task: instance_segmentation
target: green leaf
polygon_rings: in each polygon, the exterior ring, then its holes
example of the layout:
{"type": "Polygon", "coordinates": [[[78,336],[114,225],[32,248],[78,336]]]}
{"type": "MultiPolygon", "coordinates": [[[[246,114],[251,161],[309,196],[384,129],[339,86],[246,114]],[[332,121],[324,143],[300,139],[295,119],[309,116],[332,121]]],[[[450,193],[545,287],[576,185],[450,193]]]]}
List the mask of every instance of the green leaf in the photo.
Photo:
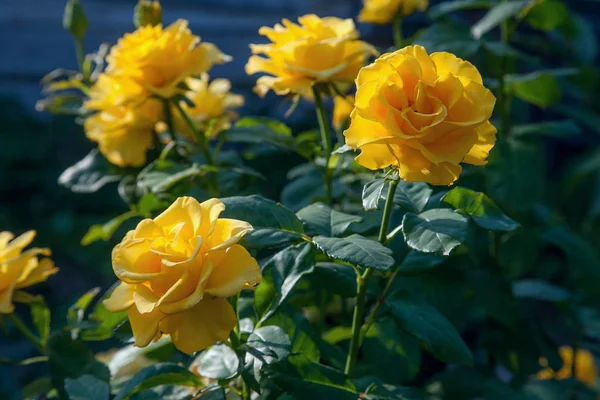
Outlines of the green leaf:
{"type": "Polygon", "coordinates": [[[562,91],[556,77],[547,72],[535,72],[530,74],[517,76],[511,75],[507,81],[508,85],[514,92],[516,96],[528,102],[541,107],[547,107],[559,101],[562,96],[562,91]]]}
{"type": "Polygon", "coordinates": [[[157,195],[153,193],[145,193],[140,199],[137,204],[137,211],[140,216],[146,216],[150,217],[152,213],[158,210],[166,209],[170,204],[167,202],[159,199],[157,195]]]}
{"type": "MultiPolygon", "coordinates": [[[[257,307],[263,310],[262,316],[260,320],[264,320],[273,314],[280,305],[287,299],[295,285],[304,275],[312,272],[314,268],[314,256],[311,245],[308,243],[287,247],[276,254],[263,265],[263,271],[270,271],[270,274],[274,292],[269,291],[272,296],[266,309],[263,307],[257,307]]],[[[261,297],[260,301],[264,301],[261,297]]]]}
{"type": "Polygon", "coordinates": [[[429,53],[443,51],[449,52],[463,59],[468,59],[477,53],[481,46],[481,41],[473,39],[467,24],[463,24],[455,22],[445,21],[441,21],[431,25],[419,33],[413,44],[423,45],[429,53]]]}
{"type": "Polygon", "coordinates": [[[76,379],[65,379],[65,389],[70,400],[108,400],[110,392],[109,384],[91,375],[83,375],[76,379]]]}
{"type": "Polygon", "coordinates": [[[402,274],[414,274],[423,272],[428,271],[443,263],[445,261],[444,257],[443,257],[438,254],[432,254],[424,253],[415,250],[411,250],[403,261],[400,267],[399,272],[402,274]]]}
{"type": "Polygon", "coordinates": [[[264,375],[261,384],[261,394],[266,398],[291,398],[301,400],[330,399],[341,400],[356,400],[359,396],[356,389],[352,383],[342,372],[326,366],[315,363],[309,363],[295,368],[290,364],[282,366],[278,364],[266,367],[263,371],[264,375]],[[286,395],[292,397],[284,397],[286,395]]]}
{"type": "Polygon", "coordinates": [[[248,233],[241,239],[239,243],[248,249],[259,249],[273,247],[278,247],[302,242],[304,239],[303,235],[299,233],[280,230],[272,228],[264,228],[262,229],[255,229],[248,233]]]}
{"type": "Polygon", "coordinates": [[[558,27],[564,23],[569,15],[569,9],[561,0],[543,0],[536,3],[527,13],[526,20],[529,25],[536,29],[544,31],[549,31],[558,27]]]}
{"type": "Polygon", "coordinates": [[[571,120],[561,120],[559,121],[549,121],[538,123],[518,125],[512,126],[510,131],[512,136],[521,138],[532,137],[541,137],[545,136],[559,138],[571,138],[576,137],[582,134],[581,128],[571,120]]]}
{"type": "Polygon", "coordinates": [[[457,212],[470,215],[473,220],[476,224],[484,229],[496,231],[510,231],[518,228],[519,224],[506,215],[488,196],[483,193],[474,191],[463,187],[455,187],[442,198],[442,201],[453,206],[457,212]]]}
{"type": "Polygon", "coordinates": [[[213,168],[209,166],[202,166],[195,163],[189,166],[180,165],[168,160],[158,160],[148,165],[138,176],[138,186],[144,190],[148,190],[152,193],[162,193],[170,191],[174,187],[183,181],[189,181],[204,174],[206,170],[213,168]]]}
{"type": "Polygon", "coordinates": [[[94,193],[108,183],[119,181],[122,177],[122,173],[113,173],[116,169],[94,148],[88,155],[78,162],[64,171],[58,179],[58,183],[74,192],[81,193],[94,193]]]}
{"type": "Polygon", "coordinates": [[[422,212],[427,204],[433,192],[429,185],[423,182],[406,182],[400,179],[393,199],[394,203],[406,210],[416,213],[422,212]]]}
{"type": "Polygon", "coordinates": [[[362,196],[362,201],[363,207],[366,211],[370,211],[374,210],[379,209],[379,203],[381,199],[382,193],[386,182],[385,179],[375,179],[365,184],[363,189],[362,196]]]}
{"type": "Polygon", "coordinates": [[[335,210],[323,203],[314,203],[304,208],[297,212],[298,218],[304,222],[309,234],[316,234],[326,236],[341,236],[348,228],[350,224],[363,221],[361,217],[348,214],[335,210]]]}
{"type": "Polygon", "coordinates": [[[200,375],[207,378],[218,379],[228,379],[236,375],[240,366],[239,358],[233,349],[224,344],[217,344],[200,354],[194,362],[197,366],[197,370],[200,375]]]}
{"type": "Polygon", "coordinates": [[[247,233],[240,243],[250,249],[254,249],[278,246],[299,242],[303,239],[302,235],[304,232],[303,224],[292,211],[280,204],[256,195],[249,196],[238,196],[221,199],[226,207],[225,211],[221,214],[222,217],[243,220],[248,222],[253,226],[254,230],[247,233]]]}
{"type": "Polygon", "coordinates": [[[290,181],[285,185],[281,193],[281,200],[284,205],[293,210],[297,211],[307,206],[317,200],[324,200],[326,197],[326,192],[322,177],[315,170],[290,181]]]}
{"type": "Polygon", "coordinates": [[[294,360],[297,365],[311,361],[316,362],[320,359],[320,352],[318,344],[320,341],[320,337],[313,325],[302,313],[286,310],[286,313],[278,313],[269,318],[265,323],[270,326],[273,325],[279,327],[285,331],[291,341],[291,354],[297,356],[294,360]]]}
{"type": "Polygon", "coordinates": [[[95,305],[93,313],[89,316],[89,321],[97,325],[92,328],[83,330],[80,334],[80,339],[87,341],[97,341],[109,339],[113,336],[113,332],[127,319],[127,311],[117,312],[113,312],[109,311],[104,307],[103,300],[108,298],[116,286],[120,284],[120,282],[118,282],[110,288],[95,305]]]}
{"type": "Polygon", "coordinates": [[[361,376],[374,376],[379,378],[384,382],[399,384],[399,383],[413,380],[417,375],[421,366],[421,348],[419,340],[400,330],[392,318],[386,317],[375,322],[366,333],[361,351],[361,359],[357,366],[356,375],[361,376]]]}
{"type": "Polygon", "coordinates": [[[80,341],[72,339],[68,333],[64,332],[58,332],[51,335],[46,346],[46,351],[49,361],[50,374],[52,378],[53,386],[66,397],[63,387],[64,380],[68,378],[75,379],[84,375],[91,375],[103,381],[108,382],[110,374],[107,366],[96,360],[94,353],[80,341]]]}
{"type": "Polygon", "coordinates": [[[234,127],[219,133],[219,139],[225,142],[237,143],[270,144],[288,150],[295,151],[295,143],[294,139],[291,135],[291,130],[286,125],[279,121],[266,119],[262,120],[247,117],[239,120],[234,127]]]}
{"type": "Polygon", "coordinates": [[[129,211],[114,218],[103,224],[92,225],[81,240],[81,245],[86,246],[99,240],[108,241],[119,227],[126,221],[132,218],[140,216],[137,211],[129,211]]]}
{"type": "Polygon", "coordinates": [[[81,40],[83,39],[87,31],[88,27],[88,22],[84,12],[83,8],[78,0],[68,0],[64,11],[63,18],[63,28],[71,33],[76,39],[81,40]]]}
{"type": "Polygon", "coordinates": [[[272,131],[278,134],[286,136],[291,136],[292,132],[291,128],[284,123],[276,119],[269,118],[265,117],[260,117],[252,116],[254,117],[245,116],[238,120],[235,127],[248,127],[257,126],[261,127],[266,126],[272,131]]]}
{"type": "Polygon", "coordinates": [[[331,258],[340,260],[356,266],[367,268],[371,268],[382,271],[387,271],[393,266],[395,262],[392,256],[392,251],[376,241],[368,239],[363,236],[356,234],[343,238],[337,238],[318,236],[313,238],[314,244],[327,255],[331,258]]]}
{"type": "Polygon", "coordinates": [[[450,13],[463,10],[478,9],[484,9],[492,7],[492,2],[488,0],[455,0],[453,1],[445,1],[439,4],[433,5],[427,12],[428,16],[432,19],[436,19],[446,15],[450,13]]]}
{"type": "Polygon", "coordinates": [[[545,182],[545,176],[543,155],[536,144],[518,140],[507,140],[499,139],[490,154],[490,158],[487,167],[487,181],[488,187],[486,191],[490,196],[501,204],[503,208],[514,211],[528,210],[543,198],[545,182]]]}
{"type": "Polygon", "coordinates": [[[531,2],[529,1],[504,1],[493,6],[483,18],[471,27],[471,33],[476,39],[480,39],[485,34],[500,25],[503,21],[516,16],[531,2]]]}
{"type": "Polygon", "coordinates": [[[67,320],[69,324],[73,324],[79,321],[83,320],[84,314],[87,309],[99,292],[100,288],[96,287],[96,288],[91,289],[80,297],[73,305],[69,307],[67,316],[67,320]]]}
{"type": "Polygon", "coordinates": [[[316,265],[312,275],[314,284],[315,284],[321,287],[329,293],[339,295],[343,297],[355,297],[357,288],[356,277],[356,272],[351,266],[327,262],[319,262],[316,265]]]}
{"type": "Polygon", "coordinates": [[[261,374],[260,372],[263,366],[286,360],[291,351],[291,343],[290,339],[287,335],[280,327],[274,326],[265,326],[257,329],[249,336],[244,347],[247,351],[246,356],[246,365],[252,368],[256,379],[260,382],[261,374]]]}
{"type": "Polygon", "coordinates": [[[140,392],[147,389],[161,385],[178,385],[194,387],[202,387],[204,385],[200,377],[192,373],[185,367],[169,363],[159,363],[145,368],[137,373],[125,383],[113,400],[125,400],[136,393],[140,392]]]}
{"type": "Polygon", "coordinates": [[[373,390],[368,393],[365,399],[374,400],[422,400],[426,397],[425,393],[421,390],[416,388],[398,386],[383,384],[378,386],[373,390]]]}
{"type": "Polygon", "coordinates": [[[448,209],[432,209],[419,214],[408,213],[404,215],[402,226],[403,233],[407,244],[412,248],[421,252],[428,253],[441,253],[448,256],[453,249],[465,241],[467,232],[467,218],[460,214],[448,209]]]}
{"type": "Polygon", "coordinates": [[[230,218],[243,220],[249,222],[255,229],[260,228],[274,228],[291,232],[302,233],[304,232],[302,223],[293,212],[282,205],[257,195],[239,196],[224,198],[222,200],[226,207],[225,211],[221,215],[225,218],[230,218]]]}
{"type": "Polygon", "coordinates": [[[43,345],[47,342],[50,332],[51,313],[44,300],[41,296],[36,296],[35,300],[30,303],[29,302],[30,310],[33,322],[39,334],[41,341],[43,345]]]}
{"type": "Polygon", "coordinates": [[[512,289],[515,297],[522,298],[531,298],[543,301],[562,302],[570,300],[572,296],[567,290],[544,281],[536,279],[525,279],[512,283],[512,289]]]}
{"type": "Polygon", "coordinates": [[[440,360],[447,363],[463,365],[472,365],[473,359],[471,352],[460,336],[455,327],[440,313],[434,308],[425,304],[416,304],[400,294],[396,294],[386,301],[391,310],[393,315],[397,322],[400,329],[421,341],[427,351],[440,360]]]}

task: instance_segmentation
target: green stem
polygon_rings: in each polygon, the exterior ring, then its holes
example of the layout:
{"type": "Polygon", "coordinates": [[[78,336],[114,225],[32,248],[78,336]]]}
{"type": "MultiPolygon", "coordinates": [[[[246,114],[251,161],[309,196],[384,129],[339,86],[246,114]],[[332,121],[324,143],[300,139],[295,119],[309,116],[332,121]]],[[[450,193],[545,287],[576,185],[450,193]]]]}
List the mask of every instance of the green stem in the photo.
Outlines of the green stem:
{"type": "Polygon", "coordinates": [[[404,47],[404,37],[402,29],[402,24],[403,18],[401,14],[399,13],[397,17],[394,19],[393,26],[393,34],[394,44],[396,48],[400,48],[404,47]]]}
{"type": "MultiPolygon", "coordinates": [[[[210,151],[205,135],[201,132],[199,132],[193,121],[191,119],[180,103],[174,100],[173,103],[176,107],[183,118],[186,122],[189,127],[192,131],[194,136],[197,140],[199,146],[206,160],[207,164],[211,166],[215,166],[215,162],[213,157],[210,151]]],[[[212,196],[217,197],[219,192],[218,187],[218,182],[216,172],[211,175],[211,185],[209,186],[209,190],[212,196]]]]}
{"type": "Polygon", "coordinates": [[[13,313],[9,314],[8,313],[8,317],[12,322],[22,333],[36,348],[41,354],[44,354],[44,347],[40,339],[30,331],[28,327],[13,313]]]}
{"type": "MultiPolygon", "coordinates": [[[[74,43],[75,41],[75,47],[76,57],[78,65],[79,70],[83,73],[83,65],[85,57],[85,52],[84,47],[83,40],[75,38],[74,43]]],[[[90,77],[84,77],[86,79],[90,77]]]]}
{"type": "MultiPolygon", "coordinates": [[[[345,368],[345,374],[349,376],[353,375],[361,342],[361,333],[362,319],[365,305],[367,284],[373,273],[373,269],[367,268],[363,274],[357,276],[357,298],[353,316],[352,327],[352,333],[349,352],[345,368]]],[[[378,238],[379,242],[383,244],[386,242],[390,218],[393,207],[393,199],[399,180],[393,180],[390,183],[383,213],[381,225],[378,238]]]]}
{"type": "Polygon", "coordinates": [[[317,87],[313,86],[313,91],[318,121],[322,140],[323,150],[323,155],[325,160],[324,181],[326,192],[326,199],[328,204],[332,205],[332,191],[331,174],[329,170],[329,162],[331,157],[332,149],[331,138],[328,121],[327,122],[326,111],[320,93],[317,87]]]}

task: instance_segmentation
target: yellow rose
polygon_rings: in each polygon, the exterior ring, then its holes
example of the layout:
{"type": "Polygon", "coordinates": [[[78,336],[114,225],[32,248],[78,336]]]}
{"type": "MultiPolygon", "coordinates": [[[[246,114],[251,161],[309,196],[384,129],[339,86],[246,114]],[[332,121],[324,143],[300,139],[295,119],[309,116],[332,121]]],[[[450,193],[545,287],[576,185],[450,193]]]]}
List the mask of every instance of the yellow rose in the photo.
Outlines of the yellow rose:
{"type": "Polygon", "coordinates": [[[22,250],[34,240],[36,232],[32,230],[25,233],[15,239],[13,234],[6,231],[0,232],[0,314],[4,314],[13,312],[14,306],[12,302],[15,291],[44,281],[51,275],[55,274],[58,270],[49,258],[40,258],[37,256],[48,256],[52,253],[46,248],[34,248],[24,251],[22,250]]]}
{"type": "Polygon", "coordinates": [[[113,46],[107,58],[107,73],[130,79],[151,92],[165,98],[173,96],[178,90],[178,85],[183,82],[186,78],[206,72],[215,64],[222,64],[230,58],[224,54],[212,43],[200,43],[200,38],[192,34],[188,28],[186,20],[178,20],[165,29],[160,25],[155,26],[146,25],[120,39],[117,45],[113,46]]]}
{"type": "Polygon", "coordinates": [[[354,108],[354,103],[355,99],[353,95],[348,95],[344,97],[340,96],[334,97],[333,102],[334,102],[333,117],[333,124],[338,130],[349,118],[351,113],[354,108]]]}
{"type": "Polygon", "coordinates": [[[146,161],[146,152],[153,143],[154,127],[163,115],[163,105],[159,100],[150,98],[145,89],[129,79],[120,78],[102,73],[91,90],[90,98],[85,104],[86,109],[97,112],[84,121],[84,129],[88,138],[98,143],[100,152],[112,163],[121,167],[130,166],[142,166],[146,161]]]}
{"type": "MultiPolygon", "coordinates": [[[[548,365],[548,360],[542,357],[539,364],[546,368],[536,374],[537,378],[543,380],[548,380],[552,379],[561,380],[571,378],[573,369],[573,347],[564,346],[559,348],[559,353],[563,362],[562,368],[558,371],[553,371],[548,365]]],[[[575,371],[575,378],[580,381],[590,386],[595,385],[597,378],[597,367],[593,356],[587,349],[577,349],[575,371]]]]}
{"type": "Polygon", "coordinates": [[[245,287],[252,287],[261,281],[261,271],[255,259],[238,242],[243,235],[253,228],[247,223],[239,220],[218,218],[225,206],[219,199],[211,199],[201,203],[190,197],[183,197],[178,199],[158,217],[141,221],[135,229],[127,233],[123,241],[114,248],[112,255],[113,271],[122,282],[104,303],[107,309],[114,312],[127,310],[136,346],[143,347],[165,335],[169,335],[177,349],[189,354],[205,348],[219,341],[226,341],[237,320],[232,307],[225,298],[236,295],[245,287]]]}
{"type": "Polygon", "coordinates": [[[400,177],[408,182],[422,181],[437,185],[451,185],[459,176],[462,170],[460,163],[485,165],[488,154],[495,142],[496,128],[489,122],[495,103],[495,97],[482,83],[481,75],[473,65],[445,52],[428,55],[422,46],[410,46],[395,52],[383,55],[372,64],[360,70],[356,82],[357,88],[355,108],[351,114],[351,124],[344,134],[348,147],[362,150],[355,160],[360,164],[374,170],[392,166],[399,168],[400,177]]]}
{"type": "Polygon", "coordinates": [[[398,14],[403,16],[407,16],[417,11],[424,11],[428,6],[429,0],[364,0],[363,8],[358,17],[359,21],[378,24],[385,24],[390,22],[396,18],[398,14]]]}
{"type": "MultiPolygon", "coordinates": [[[[194,103],[194,107],[188,107],[184,101],[180,101],[182,106],[199,131],[207,133],[210,138],[214,137],[220,132],[231,127],[231,121],[239,116],[232,110],[234,109],[243,106],[244,102],[243,96],[231,93],[231,84],[229,80],[225,79],[216,79],[209,83],[209,78],[207,74],[203,74],[200,79],[190,78],[185,81],[190,90],[185,95],[194,103]],[[209,132],[206,132],[211,120],[215,120],[215,124],[211,128],[209,132]]],[[[193,140],[194,136],[192,131],[177,109],[172,111],[176,117],[174,122],[176,131],[193,140]]]]}
{"type": "Polygon", "coordinates": [[[318,82],[330,82],[336,84],[347,84],[353,80],[369,55],[377,53],[369,43],[358,40],[359,34],[352,20],[332,17],[320,18],[315,15],[306,15],[298,18],[299,26],[284,18],[283,25],[278,24],[273,28],[261,27],[258,33],[267,37],[273,43],[264,45],[250,45],[253,54],[246,65],[246,73],[251,74],[263,72],[274,76],[263,76],[258,79],[255,92],[262,97],[271,89],[278,94],[298,93],[310,97],[311,87],[318,82]],[[266,58],[256,55],[264,54],[266,58]]]}

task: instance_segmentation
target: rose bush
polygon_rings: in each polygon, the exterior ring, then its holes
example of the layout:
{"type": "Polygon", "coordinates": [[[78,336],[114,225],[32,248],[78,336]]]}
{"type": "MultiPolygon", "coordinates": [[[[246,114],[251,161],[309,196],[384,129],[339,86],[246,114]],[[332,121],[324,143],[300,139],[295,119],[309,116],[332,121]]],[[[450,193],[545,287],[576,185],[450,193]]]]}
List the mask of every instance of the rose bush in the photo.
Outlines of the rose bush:
{"type": "MultiPolygon", "coordinates": [[[[414,17],[407,14],[429,7],[425,1],[366,1],[358,20],[394,24],[389,27],[365,27],[384,54],[360,38],[352,19],[308,15],[258,30],[270,43],[253,46],[246,72],[263,74],[245,100],[253,105],[270,90],[294,102],[286,113],[265,103],[261,117],[243,116],[243,86],[215,76],[211,67],[228,59],[215,46],[198,41],[182,19],[164,29],[158,1],[140,0],[134,12],[135,33],[126,34],[112,49],[78,57],[79,71],[55,71],[43,80],[48,97],[38,108],[75,115],[97,147],[59,177],[60,186],[89,194],[95,215],[108,204],[102,193],[118,192],[122,213],[89,228],[80,243],[95,246],[102,256],[85,258],[104,281],[80,296],[68,300],[70,307],[57,306],[56,288],[70,296],[89,269],[74,268],[73,246],[54,246],[65,238],[54,233],[69,222],[78,227],[89,219],[65,209],[55,217],[30,210],[15,215],[44,216],[62,274],[40,288],[49,299],[19,290],[56,272],[46,249],[24,250],[34,235],[0,234],[0,312],[10,346],[0,365],[25,366],[42,377],[19,390],[11,379],[31,374],[0,374],[0,398],[8,388],[21,397],[106,400],[143,399],[474,399],[596,399],[600,280],[597,134],[594,76],[595,46],[592,26],[558,0],[506,2],[443,2],[414,17]],[[28,339],[35,349],[18,341],[19,336],[28,339]]],[[[64,22],[81,53],[87,24],[80,2],[68,0],[64,22]]]]}

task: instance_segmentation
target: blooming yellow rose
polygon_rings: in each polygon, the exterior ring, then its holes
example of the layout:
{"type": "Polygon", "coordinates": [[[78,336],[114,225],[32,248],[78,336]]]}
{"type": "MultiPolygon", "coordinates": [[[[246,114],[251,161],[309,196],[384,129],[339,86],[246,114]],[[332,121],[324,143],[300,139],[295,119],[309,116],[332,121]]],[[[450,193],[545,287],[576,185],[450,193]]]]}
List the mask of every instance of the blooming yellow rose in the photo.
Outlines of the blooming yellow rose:
{"type": "Polygon", "coordinates": [[[99,150],[110,162],[121,167],[130,166],[142,166],[146,161],[146,152],[153,143],[154,127],[163,115],[163,106],[161,102],[150,97],[145,89],[130,79],[120,78],[106,74],[101,74],[91,90],[90,98],[85,104],[86,109],[97,112],[86,119],[84,125],[86,136],[99,144],[99,150]]]}
{"type": "Polygon", "coordinates": [[[398,14],[403,16],[407,16],[417,11],[424,11],[428,6],[429,0],[364,0],[364,5],[359,15],[359,21],[377,24],[385,24],[390,22],[396,18],[398,14]]]}
{"type": "MultiPolygon", "coordinates": [[[[540,363],[545,369],[537,373],[537,378],[544,380],[554,379],[559,380],[571,378],[573,369],[573,347],[564,346],[559,348],[559,353],[563,362],[562,368],[558,371],[553,371],[548,365],[548,361],[544,358],[540,358],[540,363]]],[[[595,385],[598,373],[595,361],[593,356],[587,349],[577,349],[575,365],[575,378],[584,383],[591,386],[595,385]]]]}
{"type": "Polygon", "coordinates": [[[338,130],[349,118],[351,113],[354,108],[354,103],[355,99],[353,95],[348,95],[344,97],[340,96],[334,97],[333,102],[334,102],[333,117],[333,124],[338,130]]]}
{"type": "MultiPolygon", "coordinates": [[[[232,110],[234,109],[243,106],[244,102],[243,96],[231,93],[231,84],[229,80],[225,79],[216,79],[209,83],[209,78],[207,74],[203,74],[200,79],[190,78],[185,81],[190,90],[186,93],[186,97],[194,103],[194,107],[189,107],[183,100],[181,103],[182,107],[200,132],[206,132],[210,138],[215,136],[220,132],[231,127],[231,121],[239,116],[232,110]],[[209,123],[213,120],[215,120],[214,124],[208,132],[209,123]]],[[[191,139],[195,139],[193,133],[189,126],[178,111],[174,109],[176,131],[191,139]]]]}
{"type": "Polygon", "coordinates": [[[158,217],[141,221],[135,229],[127,233],[123,241],[114,248],[112,255],[113,271],[122,282],[104,303],[107,309],[114,312],[126,310],[131,324],[136,346],[144,347],[164,334],[169,335],[177,348],[188,354],[205,348],[219,341],[225,341],[237,321],[232,307],[225,298],[238,294],[244,287],[252,287],[261,281],[261,271],[255,259],[238,242],[242,236],[252,228],[247,222],[219,217],[225,206],[219,199],[211,199],[201,203],[190,197],[183,197],[178,199],[158,217]]]}
{"type": "Polygon", "coordinates": [[[400,177],[408,182],[422,181],[437,185],[451,185],[459,176],[462,170],[461,163],[484,165],[489,152],[495,143],[496,128],[489,122],[495,103],[495,96],[483,86],[481,75],[473,65],[445,52],[428,55],[422,46],[411,46],[382,56],[359,72],[356,82],[357,88],[355,108],[352,112],[350,126],[344,133],[347,146],[361,150],[355,161],[372,170],[393,166],[399,168],[400,177]]]}
{"type": "Polygon", "coordinates": [[[58,270],[49,258],[40,258],[37,256],[48,256],[52,253],[46,248],[33,248],[23,251],[23,249],[31,243],[36,235],[36,231],[28,231],[15,239],[13,234],[6,231],[0,232],[0,314],[4,314],[13,312],[14,306],[12,302],[15,291],[44,281],[51,275],[55,274],[58,270]]]}
{"type": "Polygon", "coordinates": [[[213,44],[209,43],[200,43],[200,38],[192,34],[186,20],[178,20],[165,29],[160,25],[155,26],[149,25],[142,26],[134,32],[126,35],[112,48],[107,58],[107,73],[131,79],[139,85],[153,93],[166,98],[173,96],[178,90],[178,85],[183,82],[186,78],[206,72],[215,64],[220,64],[230,59],[213,44]]]}
{"type": "Polygon", "coordinates": [[[267,37],[273,43],[264,45],[250,45],[253,54],[246,65],[246,73],[251,74],[262,72],[272,75],[259,77],[254,91],[262,97],[271,89],[278,94],[299,93],[309,97],[312,85],[318,82],[329,82],[342,85],[352,81],[369,56],[376,53],[374,48],[368,43],[358,40],[359,34],[352,20],[332,17],[320,18],[315,15],[306,15],[298,18],[299,25],[283,18],[283,26],[277,23],[273,28],[261,27],[258,33],[267,37]],[[266,58],[257,55],[262,53],[266,58]]]}

